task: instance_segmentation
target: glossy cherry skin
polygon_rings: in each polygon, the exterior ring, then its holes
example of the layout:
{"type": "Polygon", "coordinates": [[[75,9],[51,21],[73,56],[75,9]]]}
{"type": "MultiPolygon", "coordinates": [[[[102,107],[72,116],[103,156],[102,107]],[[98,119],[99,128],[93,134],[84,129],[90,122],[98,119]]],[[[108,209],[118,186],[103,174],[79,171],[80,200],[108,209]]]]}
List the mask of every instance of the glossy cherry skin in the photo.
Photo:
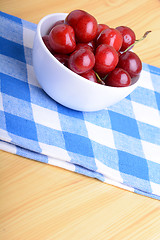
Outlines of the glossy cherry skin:
{"type": "Polygon", "coordinates": [[[94,71],[98,73],[100,77],[104,77],[107,73],[111,71],[117,66],[118,60],[118,55],[116,51],[113,47],[106,44],[102,44],[97,47],[95,55],[95,62],[94,71]]]}
{"type": "Polygon", "coordinates": [[[72,26],[75,32],[76,40],[78,42],[88,42],[92,41],[95,37],[97,33],[97,22],[95,18],[93,16],[86,12],[82,10],[75,10],[71,12],[70,12],[67,17],[66,16],[65,22],[71,26],[72,26]]]}
{"type": "Polygon", "coordinates": [[[68,67],[73,71],[78,74],[81,74],[86,72],[92,69],[95,63],[95,59],[94,55],[92,51],[88,49],[81,49],[74,51],[70,56],[68,62],[68,67]]]}
{"type": "Polygon", "coordinates": [[[95,72],[92,70],[89,71],[84,73],[79,76],[81,76],[93,82],[98,83],[98,81],[96,77],[95,72]]]}
{"type": "Polygon", "coordinates": [[[98,37],[100,33],[104,30],[109,28],[109,26],[105,24],[98,24],[97,34],[97,38],[98,37]]]}
{"type": "Polygon", "coordinates": [[[69,56],[65,54],[61,54],[55,53],[53,54],[56,59],[63,64],[63,65],[68,66],[68,62],[69,56]]]}
{"type": "Polygon", "coordinates": [[[54,51],[58,53],[67,54],[73,52],[76,46],[75,36],[74,31],[72,27],[66,24],[61,24],[54,27],[49,34],[49,43],[51,47],[54,51]]]}
{"type": "Polygon", "coordinates": [[[48,50],[52,53],[54,53],[54,52],[49,43],[49,37],[50,36],[46,35],[42,37],[44,43],[48,50]]]}
{"type": "Polygon", "coordinates": [[[49,30],[48,33],[49,34],[53,27],[58,26],[56,25],[64,24],[64,20],[59,20],[55,22],[49,30]]]}
{"type": "Polygon", "coordinates": [[[91,40],[93,41],[87,42],[87,45],[91,47],[91,48],[94,53],[96,48],[96,44],[95,40],[91,40]]]}
{"type": "Polygon", "coordinates": [[[75,50],[84,49],[88,49],[92,51],[91,45],[90,47],[87,43],[77,43],[76,46],[75,50]]]}
{"type": "Polygon", "coordinates": [[[130,85],[131,83],[131,78],[129,74],[123,69],[119,68],[115,68],[112,72],[109,73],[105,80],[104,80],[106,85],[114,87],[125,87],[130,85]]]}
{"type": "Polygon", "coordinates": [[[122,46],[121,47],[120,51],[124,51],[125,50],[131,45],[135,42],[136,38],[134,31],[130,28],[126,26],[120,26],[116,28],[121,34],[123,38],[122,46]]]}
{"type": "Polygon", "coordinates": [[[81,10],[77,9],[79,10],[74,10],[70,12],[67,16],[65,20],[65,23],[70,25],[73,26],[87,13],[85,11],[81,10]]]}
{"type": "Polygon", "coordinates": [[[136,83],[140,77],[140,74],[136,75],[138,76],[132,77],[131,81],[132,79],[132,84],[136,83]]]}
{"type": "Polygon", "coordinates": [[[133,53],[135,52],[128,51],[124,53],[119,56],[118,68],[119,67],[123,69],[128,72],[131,78],[135,77],[140,74],[140,73],[142,69],[142,63],[140,59],[137,54],[133,53]]]}
{"type": "Polygon", "coordinates": [[[111,46],[117,51],[121,48],[123,39],[121,33],[117,30],[112,28],[108,28],[108,29],[103,30],[99,35],[97,39],[97,43],[98,45],[103,44],[107,44],[111,46]]]}
{"type": "Polygon", "coordinates": [[[59,20],[55,22],[52,27],[54,27],[61,24],[64,24],[64,20],[59,20]]]}

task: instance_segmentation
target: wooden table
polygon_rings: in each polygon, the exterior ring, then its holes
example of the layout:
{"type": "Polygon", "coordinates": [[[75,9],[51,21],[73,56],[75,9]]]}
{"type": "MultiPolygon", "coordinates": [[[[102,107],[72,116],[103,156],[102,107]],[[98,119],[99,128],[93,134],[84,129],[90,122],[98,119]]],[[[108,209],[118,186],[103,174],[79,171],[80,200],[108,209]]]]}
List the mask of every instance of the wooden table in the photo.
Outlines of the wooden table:
{"type": "MultiPolygon", "coordinates": [[[[160,202],[156,200],[141,196],[81,175],[62,169],[37,162],[4,152],[0,150],[1,188],[0,195],[1,218],[0,239],[7,240],[108,240],[160,240],[160,202]]],[[[26,0],[1,0],[0,5],[2,11],[35,23],[38,23],[41,18],[48,14],[56,12],[69,12],[74,9],[83,9],[89,12],[95,16],[99,23],[105,23],[113,27],[120,25],[127,25],[134,29],[139,39],[146,30],[153,30],[147,39],[135,46],[135,50],[141,58],[143,62],[160,67],[160,1],[156,0],[132,0],[128,1],[122,0],[94,0],[90,1],[84,0],[78,1],[70,0],[66,1],[62,0],[26,0]]]]}

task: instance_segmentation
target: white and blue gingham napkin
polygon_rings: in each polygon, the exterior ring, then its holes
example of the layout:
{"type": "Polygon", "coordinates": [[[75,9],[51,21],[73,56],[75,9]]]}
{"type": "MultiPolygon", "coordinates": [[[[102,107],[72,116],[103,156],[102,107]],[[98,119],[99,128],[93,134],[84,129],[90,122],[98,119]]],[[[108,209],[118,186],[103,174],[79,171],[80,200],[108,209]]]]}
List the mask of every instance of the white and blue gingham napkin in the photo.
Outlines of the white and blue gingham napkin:
{"type": "Polygon", "coordinates": [[[0,149],[32,159],[60,167],[101,180],[102,181],[128,190],[134,192],[160,200],[160,69],[143,63],[143,69],[140,84],[135,91],[123,100],[109,108],[104,110],[90,113],[71,110],[57,103],[48,96],[40,87],[36,79],[32,65],[32,48],[36,25],[10,15],[1,12],[0,17],[0,127],[0,149]]]}

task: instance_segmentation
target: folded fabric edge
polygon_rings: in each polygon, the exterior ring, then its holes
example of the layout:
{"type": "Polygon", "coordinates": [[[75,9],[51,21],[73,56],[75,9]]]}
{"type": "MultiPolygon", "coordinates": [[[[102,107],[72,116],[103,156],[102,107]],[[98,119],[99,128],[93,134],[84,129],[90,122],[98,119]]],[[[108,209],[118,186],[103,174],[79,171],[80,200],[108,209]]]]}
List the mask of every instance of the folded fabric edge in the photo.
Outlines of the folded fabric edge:
{"type": "Polygon", "coordinates": [[[0,149],[2,145],[4,151],[6,151],[21,156],[38,161],[40,162],[49,164],[54,165],[57,163],[59,167],[65,168],[72,171],[91,177],[96,178],[104,182],[107,181],[107,183],[117,186],[130,191],[134,192],[134,188],[131,186],[126,185],[128,184],[123,184],[123,179],[119,177],[119,172],[113,169],[108,168],[104,168],[104,165],[99,168],[98,165],[101,163],[97,160],[96,159],[97,165],[97,170],[94,170],[90,168],[88,168],[84,165],[77,164],[75,160],[73,159],[64,159],[56,157],[52,154],[52,152],[48,153],[47,150],[45,154],[45,152],[38,152],[25,147],[27,146],[20,145],[12,141],[8,141],[8,138],[2,137],[1,136],[0,143],[0,149]]]}
{"type": "Polygon", "coordinates": [[[110,185],[115,186],[128,191],[139,194],[140,195],[152,198],[158,200],[160,200],[160,196],[150,193],[145,192],[141,190],[133,188],[129,186],[122,184],[124,183],[117,182],[112,179],[107,178],[107,177],[100,173],[96,172],[75,164],[51,157],[46,156],[42,154],[31,152],[33,151],[28,150],[4,141],[0,141],[0,150],[1,150],[30,159],[41,162],[42,163],[46,163],[50,165],[62,168],[76,173],[97,179],[101,181],[110,185]],[[45,158],[46,161],[44,161],[45,158]],[[43,155],[43,159],[42,158],[43,155]]]}

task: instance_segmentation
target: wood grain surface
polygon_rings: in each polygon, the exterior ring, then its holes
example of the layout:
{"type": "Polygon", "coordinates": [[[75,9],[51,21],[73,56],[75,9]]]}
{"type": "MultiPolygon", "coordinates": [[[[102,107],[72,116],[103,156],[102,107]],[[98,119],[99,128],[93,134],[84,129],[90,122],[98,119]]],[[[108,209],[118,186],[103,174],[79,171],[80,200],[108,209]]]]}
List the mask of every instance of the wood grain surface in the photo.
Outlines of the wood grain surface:
{"type": "MultiPolygon", "coordinates": [[[[1,187],[0,194],[0,239],[3,240],[160,240],[160,202],[156,200],[135,194],[110,185],[106,184],[94,179],[62,169],[4,152],[0,150],[0,183],[1,187]]],[[[5,12],[35,23],[38,23],[41,18],[48,14],[58,12],[69,12],[74,9],[82,9],[87,11],[95,16],[99,23],[105,23],[113,27],[120,25],[127,25],[135,30],[137,38],[141,37],[145,31],[150,30],[153,32],[144,41],[135,46],[135,52],[139,55],[143,62],[160,67],[160,0],[91,0],[93,1],[85,0],[78,1],[70,0],[66,1],[62,0],[0,0],[0,9],[5,12]]]]}

